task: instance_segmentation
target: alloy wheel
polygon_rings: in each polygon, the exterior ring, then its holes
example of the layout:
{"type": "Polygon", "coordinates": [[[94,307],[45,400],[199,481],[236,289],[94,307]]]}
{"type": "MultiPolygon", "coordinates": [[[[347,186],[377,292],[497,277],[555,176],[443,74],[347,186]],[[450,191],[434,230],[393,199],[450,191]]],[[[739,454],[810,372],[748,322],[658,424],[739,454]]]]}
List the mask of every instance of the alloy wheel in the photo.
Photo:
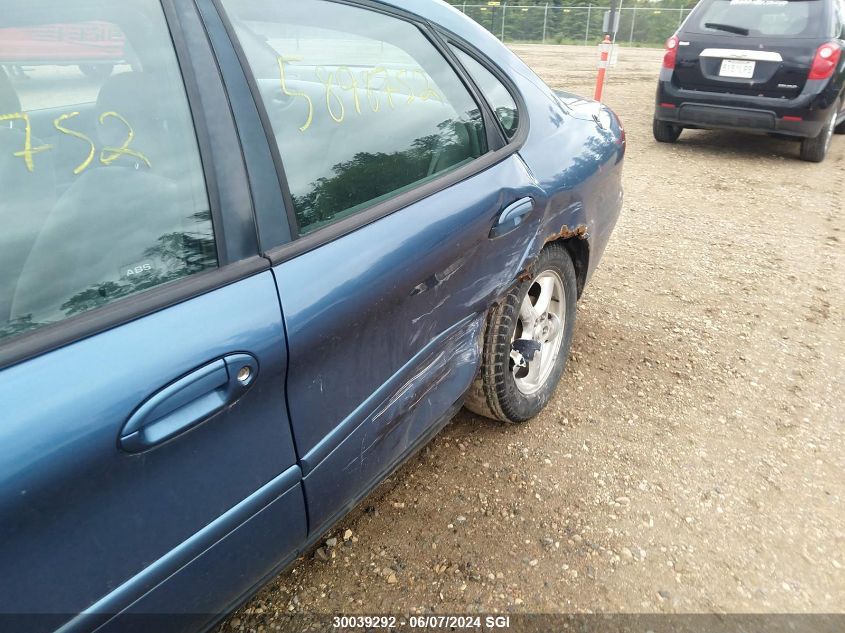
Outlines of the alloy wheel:
{"type": "Polygon", "coordinates": [[[566,321],[566,297],[562,280],[556,272],[550,270],[542,273],[534,280],[520,307],[517,325],[511,343],[510,366],[518,390],[526,395],[534,394],[542,388],[548,379],[558,359],[565,330],[566,321]]]}

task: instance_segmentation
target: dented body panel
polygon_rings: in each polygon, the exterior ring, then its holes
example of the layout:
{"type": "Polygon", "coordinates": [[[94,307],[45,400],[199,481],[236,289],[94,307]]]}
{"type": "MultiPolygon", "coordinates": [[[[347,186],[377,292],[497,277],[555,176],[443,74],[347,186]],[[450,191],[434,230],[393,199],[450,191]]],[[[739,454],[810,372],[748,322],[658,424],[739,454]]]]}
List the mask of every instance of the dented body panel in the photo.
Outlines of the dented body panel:
{"type": "Polygon", "coordinates": [[[626,148],[625,134],[618,119],[610,110],[598,103],[558,91],[552,95],[559,103],[562,116],[532,117],[532,134],[520,152],[535,175],[540,185],[549,195],[546,219],[539,236],[544,244],[554,240],[583,239],[589,244],[589,259],[585,282],[590,278],[597,268],[619,216],[623,202],[622,173],[626,148]],[[554,163],[548,159],[549,154],[555,158],[554,163]]]}
{"type": "Polygon", "coordinates": [[[391,378],[390,383],[344,421],[343,426],[352,427],[350,433],[339,433],[340,443],[336,445],[334,436],[316,447],[304,460],[309,470],[302,481],[309,500],[309,518],[317,527],[330,523],[334,516],[351,508],[371,486],[391,471],[411,450],[430,438],[445,425],[461,405],[461,396],[469,387],[480,365],[480,348],[477,342],[483,329],[484,314],[471,316],[430,343],[391,378]],[[331,451],[324,459],[320,459],[325,451],[331,451]]]}
{"type": "Polygon", "coordinates": [[[372,488],[387,472],[441,427],[462,401],[481,365],[481,344],[487,312],[518,282],[531,277],[533,264],[548,242],[574,240],[584,244],[585,261],[578,264],[580,290],[598,265],[622,206],[621,174],[626,140],[618,118],[601,104],[549,89],[530,69],[482,28],[445,5],[423,0],[384,3],[416,12],[472,45],[511,78],[525,106],[518,147],[494,166],[331,242],[274,267],[289,344],[288,402],[308,506],[310,531],[319,532],[372,488]],[[527,198],[533,201],[533,209],[516,229],[501,237],[493,237],[490,228],[504,209],[527,198]]]}
{"type": "Polygon", "coordinates": [[[504,207],[527,196],[542,201],[545,196],[517,154],[470,179],[311,252],[281,264],[274,269],[285,316],[289,348],[288,404],[309,503],[309,521],[317,528],[333,517],[337,508],[349,506],[384,475],[384,471],[431,434],[433,427],[461,402],[480,366],[480,341],[487,310],[515,280],[533,251],[542,216],[540,202],[524,223],[504,237],[490,240],[490,226],[504,207]]]}

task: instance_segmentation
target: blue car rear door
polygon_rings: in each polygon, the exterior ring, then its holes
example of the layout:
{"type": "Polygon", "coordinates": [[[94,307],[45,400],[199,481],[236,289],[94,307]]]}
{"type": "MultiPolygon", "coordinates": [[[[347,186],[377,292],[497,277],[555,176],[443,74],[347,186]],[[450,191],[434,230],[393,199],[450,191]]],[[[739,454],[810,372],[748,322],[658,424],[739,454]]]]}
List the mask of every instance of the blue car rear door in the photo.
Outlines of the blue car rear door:
{"type": "Polygon", "coordinates": [[[22,46],[55,42],[41,65],[26,69],[27,78],[0,77],[0,261],[0,603],[0,627],[10,631],[89,630],[177,630],[203,627],[294,553],[307,536],[304,502],[284,394],[287,360],[285,334],[274,277],[268,261],[259,255],[250,193],[232,116],[212,52],[192,4],[139,0],[95,5],[83,0],[5,3],[0,27],[16,28],[22,46]],[[111,43],[113,73],[83,72],[69,64],[64,47],[81,46],[106,34],[111,43]],[[113,618],[117,614],[170,614],[163,619],[113,618]]]}
{"type": "Polygon", "coordinates": [[[480,365],[481,335],[488,306],[517,280],[524,257],[532,246],[545,200],[519,156],[451,52],[415,17],[369,5],[315,0],[281,4],[273,1],[222,0],[225,21],[260,106],[282,183],[286,186],[295,241],[270,251],[289,338],[288,398],[294,435],[302,467],[311,531],[324,529],[421,442],[437,431],[458,408],[480,365]]]}

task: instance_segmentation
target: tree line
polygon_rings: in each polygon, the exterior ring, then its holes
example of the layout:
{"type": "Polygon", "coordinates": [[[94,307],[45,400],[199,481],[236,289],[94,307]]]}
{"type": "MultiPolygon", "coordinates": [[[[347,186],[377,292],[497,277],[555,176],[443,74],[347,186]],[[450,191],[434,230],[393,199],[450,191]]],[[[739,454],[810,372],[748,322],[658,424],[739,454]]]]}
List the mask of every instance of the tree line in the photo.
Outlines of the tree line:
{"type": "MultiPolygon", "coordinates": [[[[490,5],[485,0],[449,1],[498,37],[508,42],[580,43],[593,44],[601,39],[604,10],[610,4],[608,0],[502,0],[500,5],[490,5]]],[[[618,39],[622,43],[634,43],[652,45],[660,45],[675,32],[681,21],[695,4],[696,0],[623,0],[618,39]]]]}

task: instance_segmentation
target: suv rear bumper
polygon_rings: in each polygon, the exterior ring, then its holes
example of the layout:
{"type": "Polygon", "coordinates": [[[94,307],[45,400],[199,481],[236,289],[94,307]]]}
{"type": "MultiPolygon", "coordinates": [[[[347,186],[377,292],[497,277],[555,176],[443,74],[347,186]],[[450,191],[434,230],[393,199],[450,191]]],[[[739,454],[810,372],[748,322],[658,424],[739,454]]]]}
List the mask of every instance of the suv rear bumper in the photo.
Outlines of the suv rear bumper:
{"type": "Polygon", "coordinates": [[[674,86],[671,81],[661,80],[658,86],[655,119],[682,126],[709,129],[728,129],[759,134],[774,133],[801,138],[816,137],[829,120],[835,103],[835,90],[828,96],[826,86],[815,86],[809,81],[802,94],[793,99],[784,99],[687,90],[674,86]]]}

